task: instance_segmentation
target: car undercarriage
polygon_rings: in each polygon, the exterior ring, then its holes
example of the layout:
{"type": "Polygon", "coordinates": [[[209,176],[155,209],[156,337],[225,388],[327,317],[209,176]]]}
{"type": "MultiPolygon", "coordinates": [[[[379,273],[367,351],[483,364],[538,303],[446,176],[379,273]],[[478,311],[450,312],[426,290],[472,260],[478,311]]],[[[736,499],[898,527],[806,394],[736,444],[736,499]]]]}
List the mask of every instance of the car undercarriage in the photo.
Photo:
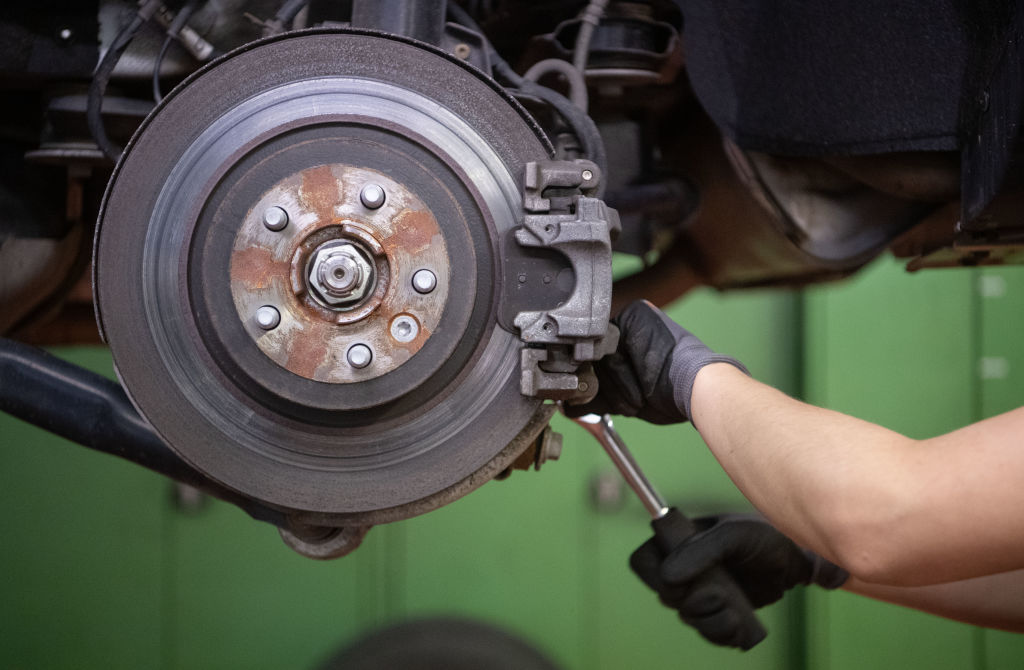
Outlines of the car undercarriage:
{"type": "MultiPolygon", "coordinates": [[[[1024,262],[1023,185],[1015,159],[1021,85],[998,86],[1019,70],[1019,60],[1000,52],[974,63],[949,46],[950,80],[975,73],[947,96],[955,113],[948,132],[971,136],[881,143],[839,137],[879,111],[851,106],[823,131],[813,121],[769,142],[751,128],[804,118],[834,102],[809,100],[804,111],[786,107],[817,81],[798,76],[763,82],[773,92],[751,100],[739,94],[759,86],[715,79],[712,55],[739,59],[747,32],[707,20],[699,2],[318,0],[96,1],[12,5],[0,17],[0,77],[4,90],[0,242],[0,408],[91,448],[116,454],[236,505],[278,527],[287,546],[316,559],[351,553],[370,527],[430,512],[515,469],[535,469],[558,456],[560,439],[547,425],[558,403],[584,403],[598,391],[591,364],[615,348],[618,334],[609,317],[635,298],[666,304],[696,287],[799,286],[845,278],[887,250],[906,261],[909,270],[1024,262]],[[58,360],[35,347],[101,341],[110,346],[119,384],[58,360]]],[[[894,109],[931,108],[916,92],[894,109]]]]}

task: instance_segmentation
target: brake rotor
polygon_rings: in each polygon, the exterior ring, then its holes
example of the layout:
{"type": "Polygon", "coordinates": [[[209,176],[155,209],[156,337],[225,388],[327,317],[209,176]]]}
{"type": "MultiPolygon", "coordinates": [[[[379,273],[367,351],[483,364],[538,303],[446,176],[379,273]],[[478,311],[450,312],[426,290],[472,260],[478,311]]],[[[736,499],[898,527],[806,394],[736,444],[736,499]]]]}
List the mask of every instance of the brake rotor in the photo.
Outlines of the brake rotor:
{"type": "Polygon", "coordinates": [[[140,411],[173,449],[200,471],[232,489],[315,522],[374,524],[425,512],[477,487],[508,466],[543,427],[551,410],[519,393],[519,339],[497,325],[500,266],[498,239],[519,223],[524,165],[548,157],[546,141],[520,107],[476,69],[420,44],[376,33],[332,30],[285,35],[248,46],[212,64],[179,88],[148,118],[129,146],[108,189],[97,234],[95,291],[101,324],[124,386],[140,411]]]}

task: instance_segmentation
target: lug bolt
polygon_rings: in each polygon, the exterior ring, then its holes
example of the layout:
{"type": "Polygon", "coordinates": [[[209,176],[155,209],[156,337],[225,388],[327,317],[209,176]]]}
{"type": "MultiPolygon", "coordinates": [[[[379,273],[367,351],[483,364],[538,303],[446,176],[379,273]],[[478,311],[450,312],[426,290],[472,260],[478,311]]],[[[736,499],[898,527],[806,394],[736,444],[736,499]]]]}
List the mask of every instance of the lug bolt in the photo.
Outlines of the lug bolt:
{"type": "Polygon", "coordinates": [[[352,345],[348,350],[346,356],[347,362],[353,367],[359,369],[367,367],[373,359],[373,351],[366,345],[361,343],[352,345]]]}
{"type": "Polygon", "coordinates": [[[263,330],[273,330],[280,324],[281,318],[279,311],[274,307],[270,305],[263,305],[256,311],[255,318],[257,323],[263,330]]]}
{"type": "Polygon", "coordinates": [[[400,315],[392,321],[390,329],[391,336],[398,342],[407,343],[415,339],[418,334],[419,328],[418,324],[412,317],[405,315],[400,315]]]}
{"type": "Polygon", "coordinates": [[[427,269],[420,269],[414,273],[412,280],[413,287],[418,293],[425,294],[432,292],[436,288],[437,282],[435,274],[431,271],[427,269]]]}
{"type": "Polygon", "coordinates": [[[364,206],[370,209],[378,209],[384,204],[386,197],[384,190],[379,184],[368,184],[362,188],[360,195],[360,200],[364,206]]]}
{"type": "Polygon", "coordinates": [[[278,206],[271,206],[264,211],[263,218],[263,222],[266,228],[272,231],[281,231],[288,225],[289,217],[286,211],[282,208],[278,206]]]}

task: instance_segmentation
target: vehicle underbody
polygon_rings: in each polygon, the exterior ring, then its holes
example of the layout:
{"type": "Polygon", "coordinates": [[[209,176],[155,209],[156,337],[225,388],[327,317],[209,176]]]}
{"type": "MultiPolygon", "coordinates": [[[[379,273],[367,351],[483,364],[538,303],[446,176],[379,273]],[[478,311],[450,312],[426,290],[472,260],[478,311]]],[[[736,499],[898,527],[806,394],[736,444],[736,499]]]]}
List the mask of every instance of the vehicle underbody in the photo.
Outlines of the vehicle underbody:
{"type": "MultiPolygon", "coordinates": [[[[801,94],[817,83],[801,75],[754,84],[716,80],[710,53],[745,43],[740,28],[710,28],[695,2],[321,0],[67,1],[7,7],[0,19],[0,76],[3,84],[0,255],[0,408],[95,449],[114,453],[231,502],[278,527],[289,546],[315,559],[342,556],[357,547],[367,528],[431,511],[514,469],[536,468],[559,453],[559,439],[547,425],[557,402],[582,402],[598,391],[591,364],[616,347],[610,317],[635,298],[666,305],[696,287],[799,286],[845,278],[888,249],[911,269],[1024,262],[1023,183],[1015,157],[1021,101],[1019,43],[974,62],[950,46],[950,79],[965,82],[950,94],[948,137],[873,143],[866,130],[856,141],[840,137],[879,110],[801,94]],[[85,343],[109,344],[120,384],[55,359],[34,347],[85,343]],[[769,142],[752,127],[839,115],[832,124],[809,122],[769,142]],[[613,253],[631,260],[632,273],[613,272],[613,253]],[[715,96],[730,85],[736,89],[728,104],[715,96]],[[819,111],[843,104],[850,117],[819,111]],[[743,91],[774,90],[751,101],[743,91]]],[[[882,91],[897,111],[911,106],[882,91]]],[[[937,124],[942,110],[917,116],[937,124]]]]}

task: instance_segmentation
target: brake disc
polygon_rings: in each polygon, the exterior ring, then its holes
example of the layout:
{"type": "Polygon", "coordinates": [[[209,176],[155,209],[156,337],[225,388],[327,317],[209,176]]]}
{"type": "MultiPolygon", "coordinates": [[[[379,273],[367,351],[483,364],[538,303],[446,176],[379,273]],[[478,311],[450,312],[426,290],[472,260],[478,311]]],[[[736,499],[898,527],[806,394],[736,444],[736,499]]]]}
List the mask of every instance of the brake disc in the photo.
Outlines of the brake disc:
{"type": "Polygon", "coordinates": [[[393,36],[355,31],[309,31],[252,44],[208,66],[165,99],[132,140],[108,188],[95,243],[95,287],[99,318],[123,384],[138,408],[168,444],[192,465],[220,483],[311,523],[364,525],[399,519],[427,511],[471,490],[505,469],[544,426],[552,410],[520,392],[520,340],[498,325],[500,275],[499,243],[521,218],[523,173],[528,162],[548,159],[549,147],[533,121],[503,91],[475,69],[432,49],[393,36]]]}

